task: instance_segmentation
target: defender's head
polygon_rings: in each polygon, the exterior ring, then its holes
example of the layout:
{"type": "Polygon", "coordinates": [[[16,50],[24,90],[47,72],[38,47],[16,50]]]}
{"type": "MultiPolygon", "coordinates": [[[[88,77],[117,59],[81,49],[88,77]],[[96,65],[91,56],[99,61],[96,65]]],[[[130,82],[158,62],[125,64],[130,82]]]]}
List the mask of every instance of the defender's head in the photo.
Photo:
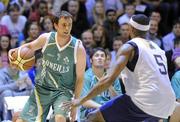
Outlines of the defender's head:
{"type": "Polygon", "coordinates": [[[138,15],[133,15],[130,20],[129,23],[132,28],[131,38],[132,37],[144,37],[145,36],[147,31],[148,31],[150,27],[150,22],[149,24],[150,21],[148,17],[142,14],[136,14],[138,15]]]}

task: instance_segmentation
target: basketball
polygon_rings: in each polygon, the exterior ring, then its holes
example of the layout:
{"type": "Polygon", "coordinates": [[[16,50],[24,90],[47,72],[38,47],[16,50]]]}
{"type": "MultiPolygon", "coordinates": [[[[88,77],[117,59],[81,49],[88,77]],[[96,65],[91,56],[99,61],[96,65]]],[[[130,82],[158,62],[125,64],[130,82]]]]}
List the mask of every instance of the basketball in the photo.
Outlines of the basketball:
{"type": "Polygon", "coordinates": [[[11,60],[11,64],[14,65],[16,65],[17,68],[21,70],[27,70],[34,66],[35,62],[35,60],[34,51],[33,51],[27,47],[19,47],[21,48],[17,48],[14,52],[12,52],[11,56],[13,60],[11,60]]]}

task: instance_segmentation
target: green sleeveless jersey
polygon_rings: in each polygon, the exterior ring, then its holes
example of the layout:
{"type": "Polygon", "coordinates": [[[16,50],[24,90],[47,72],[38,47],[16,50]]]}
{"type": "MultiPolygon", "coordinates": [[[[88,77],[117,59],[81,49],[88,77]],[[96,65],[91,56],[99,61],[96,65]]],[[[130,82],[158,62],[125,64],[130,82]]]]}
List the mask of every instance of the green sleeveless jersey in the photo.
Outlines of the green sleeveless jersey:
{"type": "Polygon", "coordinates": [[[56,36],[56,32],[52,32],[50,35],[50,36],[46,45],[42,51],[43,56],[42,59],[42,65],[40,69],[37,74],[36,79],[36,85],[41,86],[47,89],[52,90],[69,90],[74,91],[75,84],[76,80],[76,54],[77,46],[80,41],[75,38],[71,36],[71,38],[70,42],[63,47],[62,48],[58,45],[56,36]]]}

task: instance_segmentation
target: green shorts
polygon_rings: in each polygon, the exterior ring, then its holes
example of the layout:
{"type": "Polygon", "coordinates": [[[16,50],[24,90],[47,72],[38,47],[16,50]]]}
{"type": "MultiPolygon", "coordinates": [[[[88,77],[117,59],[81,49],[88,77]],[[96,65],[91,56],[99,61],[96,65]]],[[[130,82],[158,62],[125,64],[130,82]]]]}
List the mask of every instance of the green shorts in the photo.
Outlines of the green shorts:
{"type": "Polygon", "coordinates": [[[55,91],[51,91],[47,89],[37,86],[36,87],[31,95],[28,100],[23,109],[23,110],[20,115],[20,118],[28,122],[46,122],[46,118],[49,112],[50,107],[52,106],[53,110],[53,114],[56,115],[56,114],[60,114],[66,117],[68,116],[68,111],[62,109],[60,105],[65,101],[70,101],[73,95],[68,91],[60,91],[62,90],[55,91]]]}

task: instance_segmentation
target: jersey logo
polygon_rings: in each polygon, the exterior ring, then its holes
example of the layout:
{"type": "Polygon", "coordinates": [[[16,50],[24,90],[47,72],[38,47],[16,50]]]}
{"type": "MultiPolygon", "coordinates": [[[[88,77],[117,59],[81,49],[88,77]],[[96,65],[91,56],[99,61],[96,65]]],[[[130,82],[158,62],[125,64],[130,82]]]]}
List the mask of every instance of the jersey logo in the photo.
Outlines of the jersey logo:
{"type": "Polygon", "coordinates": [[[69,61],[69,58],[67,56],[62,60],[65,62],[62,62],[66,65],[68,65],[69,61]]]}
{"type": "Polygon", "coordinates": [[[58,52],[57,57],[57,61],[59,61],[61,57],[61,56],[58,52]]]}

